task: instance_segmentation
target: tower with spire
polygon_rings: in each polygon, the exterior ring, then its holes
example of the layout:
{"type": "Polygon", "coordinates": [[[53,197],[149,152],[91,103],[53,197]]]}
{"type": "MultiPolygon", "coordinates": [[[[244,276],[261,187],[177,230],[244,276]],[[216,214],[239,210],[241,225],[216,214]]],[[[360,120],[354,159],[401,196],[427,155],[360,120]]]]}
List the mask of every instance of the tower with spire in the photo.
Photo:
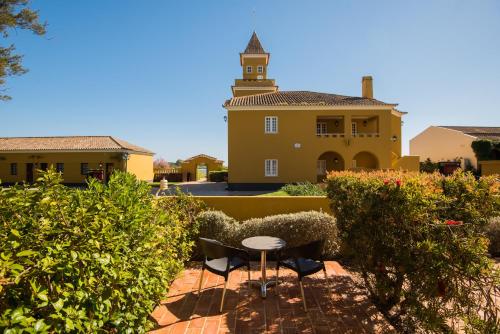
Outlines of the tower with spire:
{"type": "Polygon", "coordinates": [[[255,31],[254,31],[250,39],[244,52],[240,53],[240,63],[242,67],[242,79],[236,79],[235,83],[232,87],[233,97],[245,96],[262,93],[275,92],[278,90],[274,79],[267,79],[267,67],[269,62],[270,54],[265,51],[260,42],[255,31]]]}

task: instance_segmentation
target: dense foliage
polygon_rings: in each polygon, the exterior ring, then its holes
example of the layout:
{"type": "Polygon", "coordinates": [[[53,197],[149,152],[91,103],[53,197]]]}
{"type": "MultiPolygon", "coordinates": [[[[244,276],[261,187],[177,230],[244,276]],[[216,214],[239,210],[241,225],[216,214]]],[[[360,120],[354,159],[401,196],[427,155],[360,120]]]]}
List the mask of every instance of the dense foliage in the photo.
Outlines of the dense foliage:
{"type": "Polygon", "coordinates": [[[228,177],[228,171],[226,171],[220,170],[222,171],[210,171],[208,177],[209,181],[212,182],[223,182],[227,181],[228,177]]]}
{"type": "Polygon", "coordinates": [[[288,184],[279,189],[285,192],[291,196],[326,196],[326,191],[318,184],[314,184],[310,182],[301,182],[294,184],[288,184]]]}
{"type": "MultiPolygon", "coordinates": [[[[38,35],[43,35],[45,32],[45,25],[39,22],[38,13],[28,7],[29,0],[0,0],[0,35],[5,38],[9,37],[9,32],[13,31],[17,32],[18,29],[27,29],[38,35]]],[[[22,65],[22,56],[15,53],[15,46],[11,45],[7,47],[0,45],[0,100],[9,100],[10,96],[1,93],[4,89],[1,88],[5,83],[5,77],[13,75],[20,75],[28,72],[22,65]]]]}
{"type": "Polygon", "coordinates": [[[326,241],[324,252],[326,257],[330,258],[335,257],[338,253],[338,247],[336,223],[333,217],[325,213],[313,211],[276,215],[260,218],[254,218],[241,222],[239,222],[220,211],[205,211],[198,215],[199,227],[199,233],[201,237],[213,238],[232,246],[237,247],[241,247],[241,241],[246,238],[259,235],[268,235],[278,237],[286,241],[288,247],[293,247],[305,244],[320,239],[325,239],[326,241]]]}
{"type": "Polygon", "coordinates": [[[486,227],[486,234],[489,240],[489,251],[492,256],[500,257],[500,217],[494,217],[486,227]]]}
{"type": "Polygon", "coordinates": [[[431,161],[428,157],[425,161],[421,162],[420,163],[420,170],[421,172],[432,173],[439,171],[439,163],[431,161]]]}
{"type": "Polygon", "coordinates": [[[488,160],[496,160],[500,159],[500,141],[494,141],[487,139],[479,139],[471,143],[471,146],[475,154],[477,159],[481,161],[488,160]]]}
{"type": "Polygon", "coordinates": [[[487,254],[488,242],[483,230],[491,217],[499,214],[499,183],[492,178],[475,179],[472,174],[458,172],[448,177],[443,177],[438,174],[408,174],[385,172],[361,173],[339,172],[330,174],[328,178],[328,194],[335,215],[342,243],[342,254],[349,258],[352,270],[360,274],[370,295],[377,306],[400,332],[454,332],[460,330],[476,333],[496,333],[500,332],[499,307],[493,302],[494,295],[498,298],[500,282],[499,274],[487,254]]]}
{"type": "Polygon", "coordinates": [[[107,185],[91,181],[87,189],[77,190],[62,186],[59,174],[49,170],[33,188],[17,186],[0,190],[0,290],[0,328],[5,329],[5,333],[38,332],[82,332],[86,333],[107,332],[133,333],[144,332],[151,326],[147,317],[165,293],[170,282],[178,272],[189,255],[192,242],[185,227],[189,220],[184,211],[166,210],[152,199],[149,186],[129,174],[115,173],[107,185]]]}

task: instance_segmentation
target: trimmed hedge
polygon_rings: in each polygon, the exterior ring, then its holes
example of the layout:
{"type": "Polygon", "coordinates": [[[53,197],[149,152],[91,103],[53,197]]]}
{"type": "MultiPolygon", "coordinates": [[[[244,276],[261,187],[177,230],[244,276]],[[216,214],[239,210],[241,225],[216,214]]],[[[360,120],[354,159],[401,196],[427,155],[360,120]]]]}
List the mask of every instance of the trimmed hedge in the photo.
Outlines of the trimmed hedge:
{"type": "Polygon", "coordinates": [[[212,182],[223,182],[227,181],[228,177],[228,171],[210,171],[208,177],[209,181],[212,182]]]}
{"type": "Polygon", "coordinates": [[[193,242],[187,227],[189,220],[177,210],[166,211],[153,201],[148,184],[137,180],[135,176],[119,172],[113,174],[107,186],[91,180],[86,190],[72,189],[61,185],[61,176],[52,170],[43,175],[34,188],[20,185],[0,190],[0,294],[0,326],[6,333],[39,332],[63,333],[70,332],[99,333],[143,333],[153,326],[148,316],[167,291],[169,284],[189,257],[193,242]]]}
{"type": "Polygon", "coordinates": [[[324,252],[325,257],[332,258],[338,256],[338,247],[336,223],[334,217],[325,213],[314,211],[303,212],[270,216],[263,218],[255,218],[240,222],[228,216],[220,211],[206,211],[198,214],[199,232],[200,236],[210,238],[216,239],[222,242],[235,247],[241,247],[241,241],[246,238],[259,235],[268,235],[278,237],[286,241],[288,247],[293,247],[305,244],[320,239],[325,239],[326,241],[324,252]]]}
{"type": "Polygon", "coordinates": [[[294,184],[288,184],[279,189],[285,192],[291,196],[326,196],[326,192],[324,188],[317,184],[313,184],[310,182],[301,182],[294,184]]]}
{"type": "Polygon", "coordinates": [[[385,172],[362,173],[344,172],[331,173],[328,178],[328,191],[332,209],[336,217],[342,244],[342,252],[349,260],[351,271],[358,273],[378,309],[385,315],[398,331],[406,333],[429,332],[449,333],[462,331],[469,333],[500,333],[500,304],[494,302],[494,295],[500,295],[500,274],[487,254],[488,243],[484,230],[490,219],[500,214],[499,182],[488,176],[477,180],[472,174],[459,171],[447,177],[436,174],[385,172]]]}

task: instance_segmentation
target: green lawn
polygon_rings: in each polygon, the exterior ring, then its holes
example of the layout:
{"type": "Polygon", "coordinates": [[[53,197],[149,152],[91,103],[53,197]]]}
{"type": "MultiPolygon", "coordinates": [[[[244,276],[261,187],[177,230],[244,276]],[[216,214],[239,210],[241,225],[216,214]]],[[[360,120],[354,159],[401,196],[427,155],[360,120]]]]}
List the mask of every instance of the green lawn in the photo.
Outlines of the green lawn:
{"type": "MultiPolygon", "coordinates": [[[[152,182],[148,184],[152,187],[158,187],[160,186],[160,182],[152,182]]],[[[169,186],[174,185],[180,184],[182,182],[168,182],[168,184],[169,186]]]]}
{"type": "Polygon", "coordinates": [[[260,195],[257,196],[290,196],[289,194],[284,191],[280,190],[273,192],[260,195]]]}

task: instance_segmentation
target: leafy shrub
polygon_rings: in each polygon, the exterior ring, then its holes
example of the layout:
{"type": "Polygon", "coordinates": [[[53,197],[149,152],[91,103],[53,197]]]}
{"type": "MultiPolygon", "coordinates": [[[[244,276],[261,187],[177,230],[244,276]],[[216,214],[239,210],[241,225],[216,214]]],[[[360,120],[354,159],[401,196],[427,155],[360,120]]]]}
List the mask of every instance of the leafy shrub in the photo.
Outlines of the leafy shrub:
{"type": "Polygon", "coordinates": [[[496,256],[496,257],[500,256],[500,217],[494,217],[487,226],[486,229],[486,234],[490,242],[489,247],[489,251],[492,256],[496,256]]]}
{"type": "Polygon", "coordinates": [[[241,241],[246,238],[261,235],[266,235],[278,237],[286,241],[288,247],[293,247],[301,245],[323,238],[327,241],[324,250],[326,257],[331,258],[337,255],[338,250],[337,233],[335,219],[331,216],[325,213],[313,211],[295,213],[269,216],[264,218],[255,218],[240,222],[219,211],[204,211],[197,217],[200,225],[200,236],[215,239],[235,247],[241,247],[241,241]]]}
{"type": "Polygon", "coordinates": [[[480,139],[472,142],[471,147],[473,150],[477,159],[481,161],[484,160],[493,160],[500,159],[500,141],[494,141],[487,139],[480,139]]]}
{"type": "Polygon", "coordinates": [[[394,172],[355,173],[351,172],[331,173],[328,178],[328,195],[331,200],[331,207],[336,217],[342,244],[342,253],[349,257],[352,270],[360,274],[371,297],[379,309],[399,331],[411,333],[420,331],[431,332],[453,332],[459,327],[466,332],[481,333],[496,333],[500,330],[499,307],[493,300],[493,294],[499,295],[500,276],[487,255],[488,242],[483,233],[488,220],[499,213],[499,184],[492,178],[475,179],[472,174],[459,172],[445,178],[437,174],[405,174],[394,172]]]}
{"type": "Polygon", "coordinates": [[[210,171],[208,177],[210,182],[223,182],[227,181],[228,177],[228,171],[210,171]]]}
{"type": "Polygon", "coordinates": [[[420,170],[421,172],[432,173],[439,171],[439,163],[431,161],[430,158],[427,158],[424,162],[420,162],[420,170]]]}
{"type": "Polygon", "coordinates": [[[285,192],[292,196],[326,196],[326,192],[321,186],[317,184],[313,184],[310,182],[302,182],[295,184],[288,184],[279,189],[285,192]]]}
{"type": "MultiPolygon", "coordinates": [[[[175,196],[166,196],[158,198],[156,202],[157,206],[168,215],[177,217],[178,222],[177,237],[181,244],[194,245],[198,237],[198,223],[196,216],[201,212],[207,209],[206,203],[181,191],[177,187],[175,196]]],[[[182,259],[189,259],[191,256],[192,250],[190,246],[179,250],[182,259]]]]}
{"type": "Polygon", "coordinates": [[[187,240],[184,217],[173,210],[167,212],[155,204],[150,193],[150,187],[129,174],[117,172],[111,178],[107,186],[92,180],[87,189],[79,190],[62,186],[60,175],[51,170],[40,178],[34,189],[17,186],[0,191],[0,299],[0,328],[6,329],[5,333],[38,332],[106,332],[135,333],[145,332],[151,325],[148,316],[155,305],[165,293],[169,284],[186,260],[193,243],[187,240]]]}

